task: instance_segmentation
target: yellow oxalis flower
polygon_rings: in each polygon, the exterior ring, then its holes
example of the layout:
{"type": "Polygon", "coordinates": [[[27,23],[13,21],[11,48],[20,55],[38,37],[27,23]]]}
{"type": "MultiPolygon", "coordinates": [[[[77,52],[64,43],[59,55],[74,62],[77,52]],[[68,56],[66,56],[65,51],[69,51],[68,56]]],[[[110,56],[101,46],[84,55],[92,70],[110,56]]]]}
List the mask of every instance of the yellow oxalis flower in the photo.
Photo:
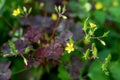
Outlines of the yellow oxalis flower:
{"type": "Polygon", "coordinates": [[[95,5],[95,8],[98,10],[103,8],[103,6],[101,2],[97,2],[95,5]]]}
{"type": "Polygon", "coordinates": [[[44,5],[44,3],[42,1],[39,6],[41,9],[44,5]]]}
{"type": "Polygon", "coordinates": [[[112,4],[114,6],[118,6],[119,5],[118,1],[115,0],[112,4]]]}
{"type": "Polygon", "coordinates": [[[57,20],[57,14],[53,13],[51,16],[52,21],[53,20],[57,20]]]}
{"type": "Polygon", "coordinates": [[[96,24],[92,23],[90,23],[90,27],[92,28],[96,27],[96,24]]]}
{"type": "Polygon", "coordinates": [[[14,10],[12,15],[14,16],[18,16],[20,13],[20,9],[18,8],[15,10],[14,10]]]}
{"type": "Polygon", "coordinates": [[[74,51],[73,43],[67,43],[66,46],[65,50],[69,53],[72,51],[74,51]]]}

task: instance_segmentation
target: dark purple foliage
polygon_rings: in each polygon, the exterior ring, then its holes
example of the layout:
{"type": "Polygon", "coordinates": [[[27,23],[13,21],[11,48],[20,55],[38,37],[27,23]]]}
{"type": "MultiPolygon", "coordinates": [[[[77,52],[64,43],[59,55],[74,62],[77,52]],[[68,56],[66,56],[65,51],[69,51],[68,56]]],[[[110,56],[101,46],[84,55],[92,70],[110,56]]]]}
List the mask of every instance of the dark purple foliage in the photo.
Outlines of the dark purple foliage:
{"type": "Polygon", "coordinates": [[[37,42],[41,39],[39,38],[43,38],[42,37],[41,33],[39,29],[29,28],[25,34],[24,36],[26,41],[35,43],[36,42],[37,42]]]}
{"type": "Polygon", "coordinates": [[[18,49],[18,53],[25,53],[25,50],[28,46],[29,50],[32,50],[32,46],[27,44],[29,43],[25,42],[27,41],[22,40],[17,40],[17,41],[13,43],[15,44],[17,51],[18,49]]]}
{"type": "Polygon", "coordinates": [[[10,48],[8,44],[7,43],[3,44],[3,45],[1,49],[1,52],[4,54],[9,54],[9,56],[12,56],[12,54],[10,54],[10,48]]]}
{"type": "Polygon", "coordinates": [[[32,26],[30,27],[37,29],[35,28],[40,29],[43,33],[43,31],[47,33],[52,33],[52,30],[54,26],[54,21],[50,20],[52,19],[48,17],[36,16],[30,16],[29,18],[25,19],[21,19],[21,24],[23,25],[27,25],[32,26]]]}
{"type": "Polygon", "coordinates": [[[54,59],[58,59],[62,54],[64,50],[64,49],[61,44],[55,43],[53,43],[48,46],[49,47],[41,48],[37,49],[37,57],[43,58],[54,59]]]}
{"type": "Polygon", "coordinates": [[[53,43],[48,46],[43,48],[39,48],[37,49],[37,53],[36,57],[38,57],[40,62],[40,64],[46,65],[46,64],[51,62],[54,66],[55,65],[57,64],[57,60],[60,58],[63,53],[64,49],[62,45],[58,43],[53,43]]]}
{"type": "Polygon", "coordinates": [[[61,44],[65,47],[66,46],[66,42],[68,42],[71,36],[72,37],[73,36],[72,32],[68,31],[62,31],[59,36],[56,36],[55,38],[55,42],[61,44]]]}
{"type": "Polygon", "coordinates": [[[39,66],[40,63],[39,62],[37,58],[34,58],[30,56],[28,58],[28,63],[27,67],[35,67],[35,68],[39,66]]]}
{"type": "Polygon", "coordinates": [[[79,24],[75,24],[73,20],[65,20],[63,21],[59,24],[59,25],[57,29],[58,32],[67,31],[68,31],[68,30],[72,32],[74,36],[73,35],[74,40],[81,40],[79,39],[83,38],[84,35],[82,30],[82,26],[79,24]]]}
{"type": "Polygon", "coordinates": [[[76,79],[80,77],[80,70],[82,69],[83,65],[81,60],[80,60],[78,55],[72,55],[71,58],[71,67],[70,65],[67,69],[69,73],[73,79],[76,79]]]}
{"type": "Polygon", "coordinates": [[[0,80],[9,80],[11,75],[11,70],[9,69],[10,63],[11,62],[0,62],[0,80]]]}

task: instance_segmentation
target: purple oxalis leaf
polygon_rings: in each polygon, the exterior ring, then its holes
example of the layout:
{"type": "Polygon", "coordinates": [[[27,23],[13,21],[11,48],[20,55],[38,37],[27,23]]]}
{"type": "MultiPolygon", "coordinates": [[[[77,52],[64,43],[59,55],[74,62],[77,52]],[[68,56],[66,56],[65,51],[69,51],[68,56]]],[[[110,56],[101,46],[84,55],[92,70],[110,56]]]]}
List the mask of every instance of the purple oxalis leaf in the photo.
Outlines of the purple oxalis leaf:
{"type": "Polygon", "coordinates": [[[43,38],[42,37],[41,33],[39,29],[29,28],[25,34],[24,36],[26,41],[30,42],[34,42],[32,43],[37,42],[41,39],[39,38],[43,38]]]}
{"type": "Polygon", "coordinates": [[[11,75],[11,70],[9,68],[11,62],[0,62],[0,80],[9,80],[11,75]]]}

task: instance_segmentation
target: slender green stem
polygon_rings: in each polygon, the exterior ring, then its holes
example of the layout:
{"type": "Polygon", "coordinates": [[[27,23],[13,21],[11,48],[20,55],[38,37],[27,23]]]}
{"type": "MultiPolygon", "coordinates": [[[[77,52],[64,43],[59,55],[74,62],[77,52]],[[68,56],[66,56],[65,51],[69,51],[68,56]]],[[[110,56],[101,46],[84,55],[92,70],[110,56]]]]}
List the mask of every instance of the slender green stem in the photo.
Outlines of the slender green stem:
{"type": "Polygon", "coordinates": [[[55,25],[53,32],[50,39],[51,40],[54,36],[59,23],[60,17],[58,17],[58,18],[55,25]]]}
{"type": "Polygon", "coordinates": [[[13,27],[4,16],[1,16],[4,21],[8,26],[9,29],[13,29],[13,27]]]}
{"type": "Polygon", "coordinates": [[[21,70],[12,74],[13,75],[15,75],[27,70],[26,68],[25,68],[21,70]]]}

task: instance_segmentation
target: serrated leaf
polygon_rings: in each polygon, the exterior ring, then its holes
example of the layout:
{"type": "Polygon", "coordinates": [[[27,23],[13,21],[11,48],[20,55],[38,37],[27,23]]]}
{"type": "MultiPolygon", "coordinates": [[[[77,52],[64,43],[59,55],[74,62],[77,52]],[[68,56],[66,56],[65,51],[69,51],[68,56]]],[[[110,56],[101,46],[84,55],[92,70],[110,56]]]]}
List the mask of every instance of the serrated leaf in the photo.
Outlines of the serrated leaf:
{"type": "Polygon", "coordinates": [[[18,51],[17,51],[14,43],[10,41],[8,41],[8,43],[10,47],[10,51],[13,55],[17,56],[18,55],[18,51]]]}
{"type": "Polygon", "coordinates": [[[90,49],[87,49],[85,53],[84,54],[83,58],[86,60],[89,58],[90,53],[90,49]]]}
{"type": "Polygon", "coordinates": [[[104,33],[102,37],[107,37],[107,35],[108,35],[110,31],[108,31],[104,33]]]}
{"type": "Polygon", "coordinates": [[[95,43],[92,43],[92,52],[94,60],[96,57],[97,59],[97,53],[98,53],[95,43]]]}
{"type": "Polygon", "coordinates": [[[102,69],[103,71],[107,71],[107,66],[104,62],[102,65],[102,69]]]}
{"type": "Polygon", "coordinates": [[[109,54],[105,60],[108,64],[109,63],[111,59],[111,54],[109,54]]]}
{"type": "Polygon", "coordinates": [[[105,59],[104,63],[102,65],[102,70],[104,71],[105,75],[109,75],[108,68],[107,70],[108,66],[109,61],[110,63],[111,58],[111,54],[109,54],[105,59]]]}
{"type": "Polygon", "coordinates": [[[84,21],[84,25],[83,29],[86,33],[87,27],[87,22],[89,18],[89,17],[84,21]]]}

